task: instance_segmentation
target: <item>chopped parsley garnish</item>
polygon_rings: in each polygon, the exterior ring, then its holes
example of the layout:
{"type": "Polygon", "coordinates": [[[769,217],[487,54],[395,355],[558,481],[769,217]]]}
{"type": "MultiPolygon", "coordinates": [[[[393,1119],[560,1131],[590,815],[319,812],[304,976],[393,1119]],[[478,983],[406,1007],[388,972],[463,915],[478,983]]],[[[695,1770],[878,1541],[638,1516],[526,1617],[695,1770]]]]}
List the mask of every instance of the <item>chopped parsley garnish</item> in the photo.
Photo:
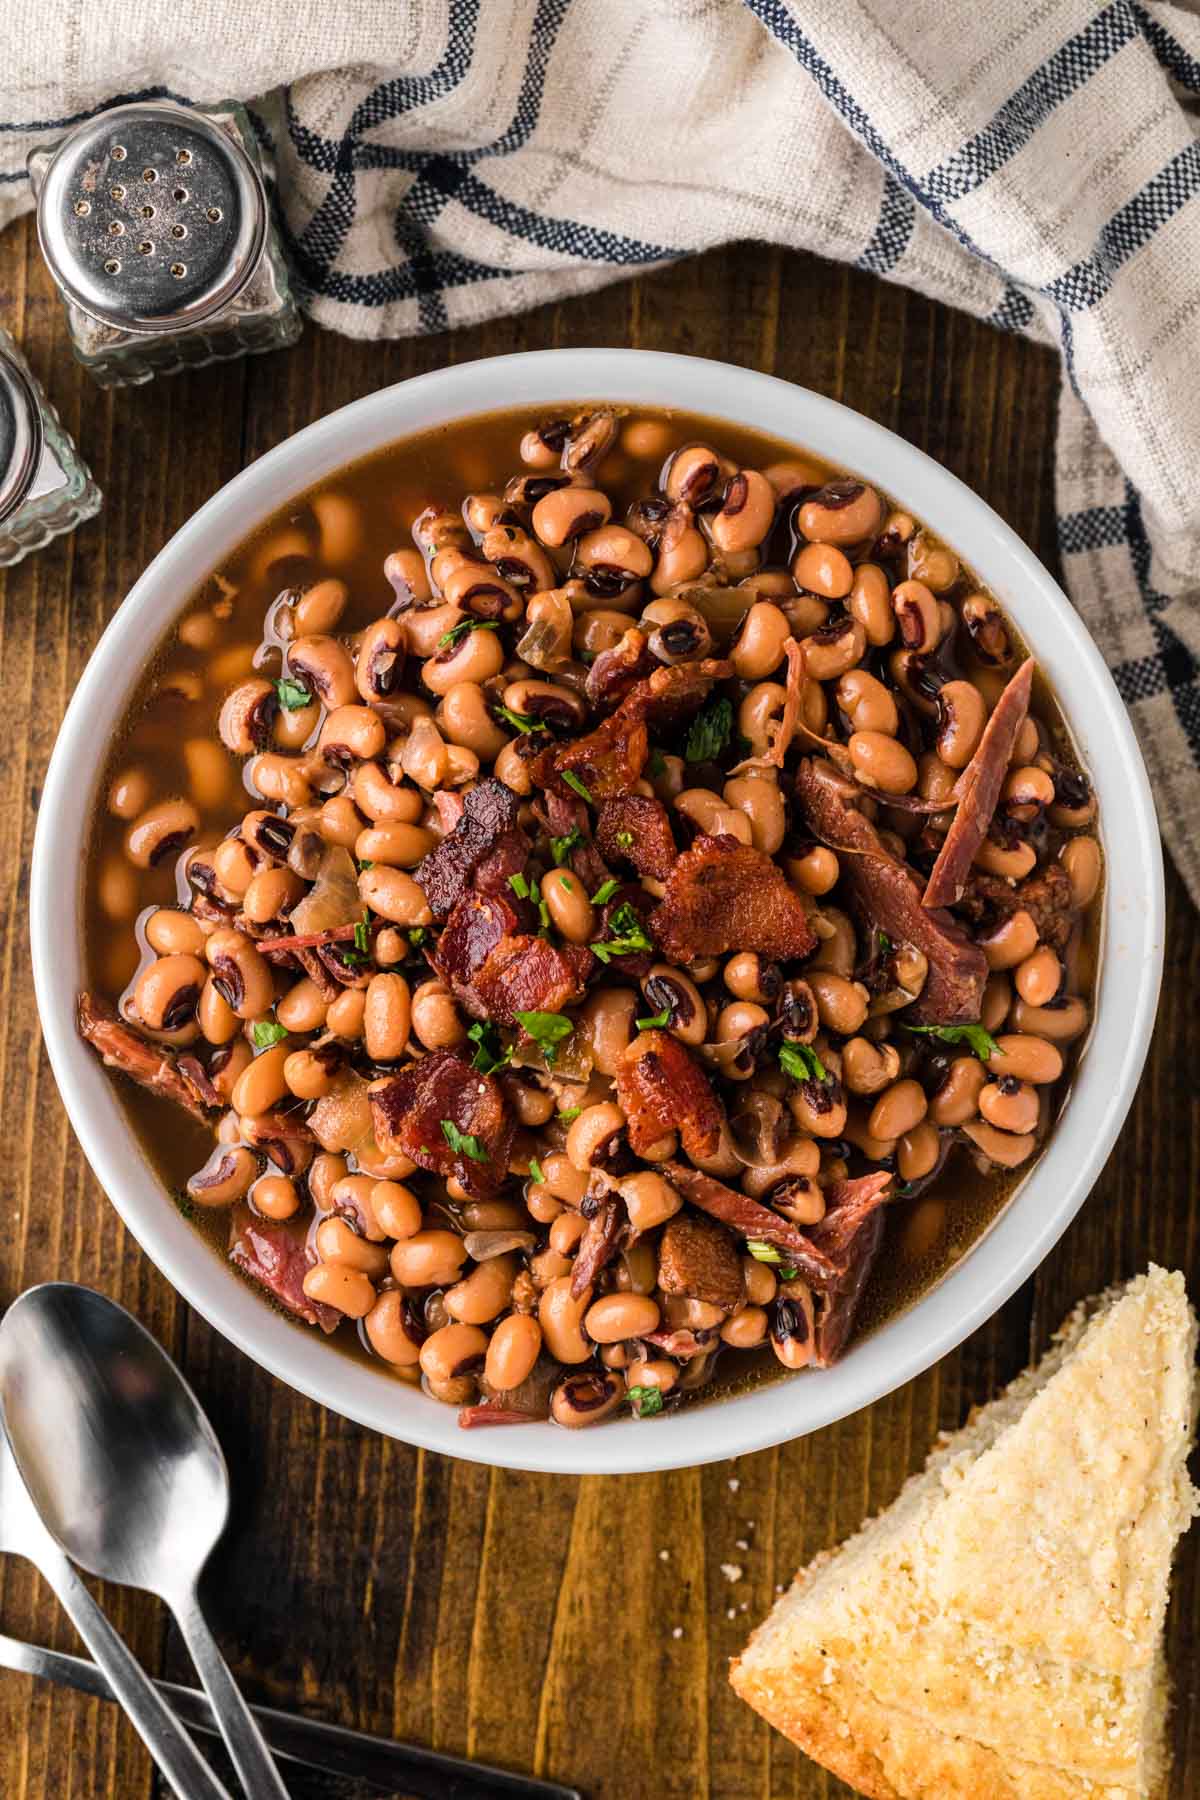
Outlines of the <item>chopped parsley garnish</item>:
{"type": "Polygon", "coordinates": [[[904,1025],[904,1029],[911,1033],[930,1036],[949,1044],[966,1044],[974,1055],[985,1063],[991,1055],[1000,1053],[1000,1047],[995,1038],[980,1024],[962,1024],[958,1025],[936,1025],[918,1026],[904,1025]]]}
{"type": "Polygon", "coordinates": [[[886,958],[890,955],[892,948],[892,943],[887,933],[878,927],[875,934],[878,953],[881,958],[886,958]]]}
{"type": "Polygon", "coordinates": [[[630,1387],[626,1392],[632,1407],[634,1416],[640,1419],[654,1416],[662,1412],[664,1405],[663,1391],[657,1387],[639,1386],[630,1387]]]}
{"type": "Polygon", "coordinates": [[[358,861],[357,868],[360,873],[371,869],[375,866],[372,860],[367,859],[358,861]]]}
{"type": "Polygon", "coordinates": [[[656,748],[650,751],[646,769],[648,776],[652,779],[661,778],[667,771],[667,765],[663,753],[656,748]]]}
{"type": "Polygon", "coordinates": [[[591,897],[592,905],[602,905],[610,899],[617,891],[621,883],[615,878],[608,878],[591,897]]]}
{"type": "Polygon", "coordinates": [[[575,775],[572,770],[565,770],[560,772],[562,780],[578,795],[588,803],[592,803],[592,796],[589,790],[580,778],[575,775]]]}
{"type": "Polygon", "coordinates": [[[286,711],[301,710],[312,702],[312,695],[306,685],[302,682],[290,677],[280,677],[274,684],[279,703],[286,711]]]}
{"type": "Polygon", "coordinates": [[[532,876],[529,880],[529,887],[528,898],[538,909],[541,931],[548,931],[550,924],[549,912],[537,878],[532,876]]]}
{"type": "Polygon", "coordinates": [[[616,841],[619,847],[623,849],[628,849],[632,847],[633,841],[633,834],[629,831],[623,831],[616,833],[616,841]]]}
{"type": "Polygon", "coordinates": [[[498,629],[498,623],[494,621],[479,620],[474,618],[461,621],[449,629],[437,640],[436,649],[440,649],[459,642],[467,634],[477,630],[489,630],[494,631],[498,629]]]}
{"type": "Polygon", "coordinates": [[[590,947],[595,955],[606,964],[614,957],[653,949],[653,945],[644,928],[642,920],[631,904],[627,902],[616,909],[609,922],[608,929],[612,935],[604,941],[591,943],[590,947]]]}
{"type": "Polygon", "coordinates": [[[286,1027],[274,1020],[262,1019],[254,1022],[251,1033],[254,1045],[259,1049],[266,1049],[284,1040],[288,1035],[286,1027]]]}
{"type": "Polygon", "coordinates": [[[369,922],[369,913],[365,910],[361,919],[355,926],[353,943],[356,951],[365,955],[369,953],[369,940],[368,936],[369,922]]]}
{"type": "Polygon", "coordinates": [[[784,1073],[797,1081],[815,1080],[824,1083],[829,1080],[829,1075],[818,1054],[810,1045],[801,1044],[792,1040],[787,1040],[779,1047],[778,1058],[779,1064],[784,1073]]]}
{"type": "Polygon", "coordinates": [[[534,1181],[540,1184],[544,1184],[545,1180],[545,1176],[539,1161],[536,1157],[531,1157],[529,1161],[529,1172],[534,1181]]]}
{"type": "Polygon", "coordinates": [[[419,948],[424,942],[428,934],[426,927],[420,926],[408,930],[408,941],[413,948],[419,948]]]}
{"type": "Polygon", "coordinates": [[[671,1008],[668,1004],[659,1014],[636,1019],[635,1023],[639,1030],[663,1029],[669,1025],[671,1014],[671,1008]]]}
{"type": "Polygon", "coordinates": [[[569,1017],[557,1013],[535,1010],[515,1013],[516,1020],[529,1037],[542,1049],[548,1066],[553,1066],[556,1059],[558,1045],[573,1031],[573,1024],[569,1017]]]}
{"type": "Polygon", "coordinates": [[[453,1153],[464,1155],[475,1162],[488,1162],[488,1155],[473,1134],[465,1134],[449,1119],[440,1120],[442,1134],[453,1153]]]}
{"type": "Polygon", "coordinates": [[[569,1124],[579,1117],[582,1109],[579,1106],[561,1110],[556,1115],[560,1122],[569,1124]]]}
{"type": "Polygon", "coordinates": [[[173,1196],[176,1207],[184,1218],[189,1220],[194,1217],[195,1207],[190,1197],[178,1191],[173,1196]]]}
{"type": "Polygon", "coordinates": [[[529,882],[523,873],[519,872],[508,877],[508,884],[518,897],[524,899],[529,898],[530,891],[529,882]]]}
{"type": "Polygon", "coordinates": [[[550,838],[550,846],[555,866],[560,866],[566,861],[572,850],[585,841],[582,833],[577,826],[573,826],[566,834],[550,838]]]}
{"type": "Polygon", "coordinates": [[[511,1059],[512,1051],[503,1046],[497,1026],[489,1021],[475,1022],[468,1030],[468,1037],[476,1046],[472,1059],[473,1068],[483,1074],[490,1074],[507,1066],[511,1059]]]}
{"type": "Polygon", "coordinates": [[[729,742],[732,734],[733,718],[732,702],[723,697],[718,697],[707,705],[695,718],[689,730],[685,748],[686,762],[699,763],[715,760],[729,742]]]}
{"type": "Polygon", "coordinates": [[[505,720],[517,730],[522,733],[532,733],[540,729],[539,721],[530,715],[520,713],[502,704],[497,704],[493,709],[497,717],[505,720]]]}

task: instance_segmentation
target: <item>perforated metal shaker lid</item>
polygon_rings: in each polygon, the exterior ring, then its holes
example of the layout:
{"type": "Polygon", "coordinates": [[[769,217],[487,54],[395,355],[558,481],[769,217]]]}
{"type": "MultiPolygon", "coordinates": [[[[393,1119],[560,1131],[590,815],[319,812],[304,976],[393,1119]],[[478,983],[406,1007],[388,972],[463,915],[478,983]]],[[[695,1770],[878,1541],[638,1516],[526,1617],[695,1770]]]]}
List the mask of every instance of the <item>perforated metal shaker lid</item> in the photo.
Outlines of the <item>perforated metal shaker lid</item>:
{"type": "Polygon", "coordinates": [[[22,503],[32,484],[41,459],[43,440],[40,411],[34,394],[22,369],[6,353],[0,343],[0,521],[11,515],[22,503]]]}
{"type": "Polygon", "coordinates": [[[38,229],[43,255],[60,288],[87,314],[118,329],[147,333],[168,333],[211,317],[231,301],[256,270],[267,235],[267,204],[261,177],[238,142],[205,116],[168,101],[114,108],[83,124],[59,145],[45,174],[38,203],[38,229]]]}

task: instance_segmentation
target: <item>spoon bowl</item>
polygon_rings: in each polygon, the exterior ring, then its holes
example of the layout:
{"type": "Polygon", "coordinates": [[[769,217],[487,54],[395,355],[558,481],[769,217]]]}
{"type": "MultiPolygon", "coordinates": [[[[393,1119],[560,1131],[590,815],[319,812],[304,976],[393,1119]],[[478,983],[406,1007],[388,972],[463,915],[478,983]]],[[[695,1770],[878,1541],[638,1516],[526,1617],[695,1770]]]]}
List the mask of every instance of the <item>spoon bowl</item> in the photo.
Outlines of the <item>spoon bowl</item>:
{"type": "Polygon", "coordinates": [[[13,1453],[33,1504],[60,1549],[91,1574],[158,1594],[174,1612],[251,1800],[286,1800],[286,1793],[255,1723],[202,1616],[197,1593],[198,1579],[228,1519],[230,1478],[222,1451],[192,1390],[157,1342],[128,1312],[103,1296],[76,1284],[48,1283],[23,1293],[0,1321],[0,1404],[13,1453]]]}

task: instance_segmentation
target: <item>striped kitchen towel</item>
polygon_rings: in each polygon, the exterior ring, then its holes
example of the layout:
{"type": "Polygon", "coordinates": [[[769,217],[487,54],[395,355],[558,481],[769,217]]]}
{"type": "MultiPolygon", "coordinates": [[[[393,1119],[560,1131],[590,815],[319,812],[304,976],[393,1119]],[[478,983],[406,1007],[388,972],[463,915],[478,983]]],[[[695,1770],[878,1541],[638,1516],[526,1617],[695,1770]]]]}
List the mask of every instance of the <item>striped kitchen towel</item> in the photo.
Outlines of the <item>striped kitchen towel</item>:
{"type": "Polygon", "coordinates": [[[1200,893],[1200,413],[1193,361],[1200,346],[1200,0],[791,0],[351,0],[350,6],[296,9],[292,0],[201,0],[186,9],[122,0],[80,9],[75,0],[7,0],[0,67],[0,224],[31,204],[23,157],[75,119],[133,95],[248,99],[275,162],[282,213],[306,308],[319,323],[362,338],[440,330],[589,289],[727,240],[757,238],[841,259],[1061,348],[1064,378],[1058,448],[1058,527],[1068,590],[1107,658],[1140,732],[1167,840],[1195,899],[1200,893]]]}

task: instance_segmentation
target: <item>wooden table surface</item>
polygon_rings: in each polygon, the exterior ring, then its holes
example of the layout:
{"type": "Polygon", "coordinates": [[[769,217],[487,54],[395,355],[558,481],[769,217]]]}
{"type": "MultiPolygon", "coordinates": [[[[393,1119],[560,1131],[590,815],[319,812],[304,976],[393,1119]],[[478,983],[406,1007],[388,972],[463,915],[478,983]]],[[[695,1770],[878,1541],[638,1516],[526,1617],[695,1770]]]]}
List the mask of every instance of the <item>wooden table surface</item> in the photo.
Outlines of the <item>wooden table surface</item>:
{"type": "MultiPolygon", "coordinates": [[[[979,491],[1053,569],[1056,358],[858,272],[743,245],[602,292],[453,336],[366,346],[309,329],[297,349],[105,394],[70,361],[61,314],[26,221],[0,238],[0,322],[15,333],[107,495],[101,517],[0,577],[0,681],[8,720],[0,771],[0,1091],[0,1308],[30,1284],[53,1277],[83,1281],[129,1306],[180,1362],[216,1424],[235,1476],[235,1520],[214,1562],[213,1620],[250,1697],[579,1784],[590,1800],[825,1800],[848,1792],[769,1730],[726,1686],[726,1663],[796,1567],[891,1499],[942,1428],[955,1426],[1037,1354],[1075,1299],[1154,1260],[1196,1274],[1200,934],[1178,878],[1168,869],[1168,942],[1162,1004],[1150,1062],[1118,1148],[1083,1213],[1042,1268],[990,1324],[923,1377],[859,1415],[806,1439],[738,1461],[660,1476],[569,1479],[491,1472],[382,1439],[322,1410],[259,1370],[186,1309],[119,1222],[78,1151],[40,1043],[26,934],[29,861],[43,775],[65,704],[101,630],[148,561],[197,506],[248,462],[311,420],[370,390],[442,364],[546,345],[630,345],[696,353],[776,373],[841,399],[917,443],[979,491]]],[[[134,1800],[161,1792],[139,1741],[114,1708],[0,1671],[0,1794],[7,1800],[134,1800]]],[[[1178,1797],[1200,1792],[1200,1533],[1194,1533],[1177,1572],[1171,1626],[1178,1797]]],[[[0,1631],[75,1650],[71,1626],[26,1563],[0,1564],[0,1631]]],[[[176,1679],[192,1679],[162,1608],[148,1597],[111,1588],[102,1599],[146,1666],[176,1679]]]]}

